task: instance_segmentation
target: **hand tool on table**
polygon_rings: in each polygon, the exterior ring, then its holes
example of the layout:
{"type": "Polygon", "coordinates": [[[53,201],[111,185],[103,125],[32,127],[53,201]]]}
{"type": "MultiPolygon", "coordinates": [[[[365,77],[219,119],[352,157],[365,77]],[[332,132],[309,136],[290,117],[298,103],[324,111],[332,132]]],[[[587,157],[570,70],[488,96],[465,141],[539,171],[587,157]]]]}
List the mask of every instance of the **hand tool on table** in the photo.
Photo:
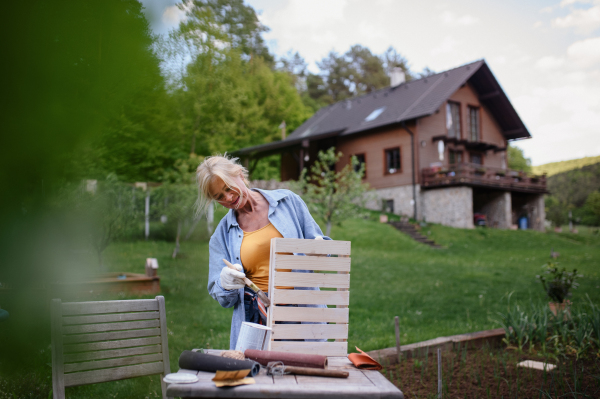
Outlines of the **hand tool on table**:
{"type": "Polygon", "coordinates": [[[267,367],[267,375],[285,375],[290,374],[295,375],[316,376],[327,377],[342,378],[346,378],[350,375],[347,371],[331,369],[322,369],[307,367],[286,366],[281,362],[271,362],[267,367]]]}
{"type": "MultiPolygon", "coordinates": [[[[246,277],[243,278],[245,284],[251,289],[255,291],[258,296],[262,301],[265,307],[271,306],[270,305],[270,300],[265,293],[256,286],[251,280],[246,277]]],[[[223,262],[227,265],[228,268],[235,270],[238,270],[231,263],[224,259],[223,258],[223,262]]]]}

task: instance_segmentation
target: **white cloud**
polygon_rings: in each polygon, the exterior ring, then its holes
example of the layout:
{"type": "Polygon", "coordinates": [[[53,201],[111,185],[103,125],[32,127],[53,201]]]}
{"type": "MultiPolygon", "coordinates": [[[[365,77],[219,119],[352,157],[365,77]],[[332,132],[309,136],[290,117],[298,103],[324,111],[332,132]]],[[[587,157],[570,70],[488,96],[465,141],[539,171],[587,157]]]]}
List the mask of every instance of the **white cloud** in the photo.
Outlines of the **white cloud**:
{"type": "Polygon", "coordinates": [[[600,27],[600,5],[596,5],[587,9],[574,9],[571,13],[564,17],[555,18],[552,22],[553,27],[566,28],[573,27],[580,33],[587,34],[591,33],[600,27]]]}
{"type": "Polygon", "coordinates": [[[576,42],[568,47],[567,52],[569,59],[576,63],[583,68],[590,67],[595,65],[600,66],[600,37],[595,38],[591,38],[576,42]]]}
{"type": "Polygon", "coordinates": [[[444,11],[440,16],[440,18],[445,25],[454,27],[459,26],[468,26],[476,24],[479,22],[479,18],[466,14],[467,15],[458,16],[450,11],[444,11]]]}
{"type": "Polygon", "coordinates": [[[455,50],[458,43],[454,38],[450,36],[447,36],[443,38],[443,39],[439,45],[439,46],[433,48],[430,52],[432,56],[436,56],[438,55],[450,53],[454,51],[455,50]]]}
{"type": "Polygon", "coordinates": [[[565,64],[565,60],[566,59],[557,57],[551,56],[546,56],[541,58],[536,62],[535,66],[540,69],[555,69],[560,67],[564,65],[565,64]]]}
{"type": "Polygon", "coordinates": [[[593,2],[590,0],[562,0],[560,4],[561,7],[564,7],[578,3],[587,4],[589,4],[593,2]]]}
{"type": "Polygon", "coordinates": [[[180,10],[177,5],[173,5],[165,8],[162,15],[162,22],[166,25],[173,27],[178,26],[181,21],[185,21],[186,17],[184,11],[180,10]]]}
{"type": "Polygon", "coordinates": [[[543,26],[543,22],[541,21],[536,21],[533,26],[533,27],[537,29],[538,28],[539,28],[543,26]]]}

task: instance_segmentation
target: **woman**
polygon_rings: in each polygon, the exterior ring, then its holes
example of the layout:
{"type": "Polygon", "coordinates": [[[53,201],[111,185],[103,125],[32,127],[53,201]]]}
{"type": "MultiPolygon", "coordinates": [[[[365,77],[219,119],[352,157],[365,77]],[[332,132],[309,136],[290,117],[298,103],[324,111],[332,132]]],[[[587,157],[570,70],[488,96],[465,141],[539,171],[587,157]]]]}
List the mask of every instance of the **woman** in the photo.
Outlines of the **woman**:
{"type": "MultiPolygon", "coordinates": [[[[288,190],[271,190],[249,189],[246,169],[237,163],[235,159],[219,156],[207,157],[198,168],[196,174],[199,191],[199,210],[203,211],[214,201],[230,210],[220,222],[211,238],[209,246],[209,268],[208,291],[224,308],[234,307],[230,339],[230,348],[235,349],[242,321],[260,322],[257,300],[252,291],[245,288],[243,277],[247,277],[266,293],[268,293],[270,242],[273,237],[312,239],[322,239],[322,231],[310,214],[306,205],[299,196],[288,190]],[[233,270],[225,266],[223,258],[236,265],[237,270],[233,270]]],[[[319,288],[303,288],[317,290],[319,288]]]]}

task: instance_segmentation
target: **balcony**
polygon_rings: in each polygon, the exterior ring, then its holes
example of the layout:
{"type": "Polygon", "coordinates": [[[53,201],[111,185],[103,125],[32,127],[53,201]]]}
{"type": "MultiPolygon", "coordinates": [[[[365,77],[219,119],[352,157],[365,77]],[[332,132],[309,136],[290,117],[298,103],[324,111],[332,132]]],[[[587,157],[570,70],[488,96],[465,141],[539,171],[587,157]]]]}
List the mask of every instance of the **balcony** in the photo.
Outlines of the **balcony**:
{"type": "Polygon", "coordinates": [[[463,163],[440,168],[424,168],[422,171],[422,188],[427,189],[463,185],[477,187],[485,187],[495,189],[528,193],[547,193],[546,184],[546,175],[541,176],[529,175],[523,172],[508,169],[494,168],[475,164],[463,163]]]}

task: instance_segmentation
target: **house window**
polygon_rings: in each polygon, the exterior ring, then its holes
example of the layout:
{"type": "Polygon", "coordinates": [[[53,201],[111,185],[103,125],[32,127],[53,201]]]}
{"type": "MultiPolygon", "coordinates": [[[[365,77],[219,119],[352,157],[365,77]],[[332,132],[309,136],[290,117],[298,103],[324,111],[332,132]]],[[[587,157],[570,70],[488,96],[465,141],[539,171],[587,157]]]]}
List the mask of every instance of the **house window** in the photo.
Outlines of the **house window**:
{"type": "Polygon", "coordinates": [[[385,150],[385,174],[392,174],[396,173],[401,172],[401,168],[400,147],[395,147],[397,148],[393,148],[385,150]]]}
{"type": "Polygon", "coordinates": [[[479,108],[475,107],[469,106],[468,110],[469,120],[469,137],[470,141],[476,142],[480,140],[480,119],[479,108]]]}
{"type": "Polygon", "coordinates": [[[354,171],[357,172],[361,169],[362,166],[363,170],[363,178],[367,177],[366,176],[366,158],[364,153],[360,154],[357,154],[353,155],[356,159],[358,162],[354,167],[354,171]]]}
{"type": "Polygon", "coordinates": [[[463,162],[462,155],[463,155],[462,151],[449,150],[449,163],[452,164],[458,164],[463,162]]]}
{"type": "Polygon", "coordinates": [[[369,122],[374,120],[385,111],[386,107],[384,106],[373,111],[365,118],[365,122],[369,122]]]}
{"type": "Polygon", "coordinates": [[[392,199],[385,199],[382,204],[383,206],[383,212],[394,213],[394,200],[392,199]]]}
{"type": "Polygon", "coordinates": [[[446,109],[447,113],[446,118],[447,116],[447,126],[448,136],[454,138],[460,139],[461,137],[460,130],[461,132],[460,121],[460,104],[458,103],[448,101],[446,109]]]}
{"type": "Polygon", "coordinates": [[[472,164],[481,165],[483,164],[482,159],[482,155],[478,153],[470,153],[470,161],[472,164]]]}

